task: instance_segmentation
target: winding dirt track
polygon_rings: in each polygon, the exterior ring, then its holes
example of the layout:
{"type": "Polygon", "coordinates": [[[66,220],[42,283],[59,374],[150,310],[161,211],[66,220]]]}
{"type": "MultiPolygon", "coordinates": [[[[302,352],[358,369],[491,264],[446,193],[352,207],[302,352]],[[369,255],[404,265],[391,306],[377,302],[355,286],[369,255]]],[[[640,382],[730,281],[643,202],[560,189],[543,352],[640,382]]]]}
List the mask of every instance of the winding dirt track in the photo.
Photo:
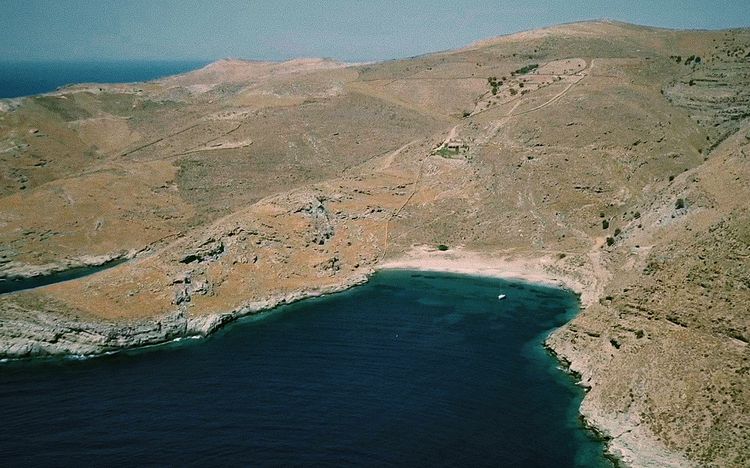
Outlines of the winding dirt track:
{"type": "MultiPolygon", "coordinates": [[[[498,131],[513,117],[524,115],[543,109],[553,104],[564,96],[573,88],[586,78],[590,73],[594,65],[593,61],[587,62],[586,67],[574,75],[580,77],[560,92],[545,102],[533,108],[514,114],[514,112],[520,105],[523,101],[519,99],[506,115],[499,120],[488,133],[485,139],[485,143],[489,141],[496,136],[498,131]]],[[[381,261],[386,257],[388,250],[389,229],[391,221],[401,213],[416,194],[421,177],[424,164],[430,155],[422,159],[412,186],[412,190],[401,206],[396,210],[386,219],[384,231],[384,241],[383,252],[381,256],[381,261]]],[[[394,158],[410,145],[416,142],[416,140],[406,144],[389,155],[387,159],[388,163],[385,168],[392,162],[394,158]]],[[[456,136],[459,123],[451,129],[447,138],[440,146],[443,146],[456,136]]]]}

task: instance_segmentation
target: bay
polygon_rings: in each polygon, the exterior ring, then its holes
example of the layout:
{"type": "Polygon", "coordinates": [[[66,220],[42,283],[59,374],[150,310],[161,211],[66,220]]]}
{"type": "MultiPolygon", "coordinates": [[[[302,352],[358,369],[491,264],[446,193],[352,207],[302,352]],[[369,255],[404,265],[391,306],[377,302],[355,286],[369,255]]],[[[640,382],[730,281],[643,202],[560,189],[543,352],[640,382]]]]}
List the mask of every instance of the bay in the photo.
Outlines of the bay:
{"type": "Polygon", "coordinates": [[[334,295],[306,300],[237,322],[205,340],[188,340],[166,346],[80,361],[65,359],[36,362],[9,362],[0,366],[0,418],[3,422],[0,457],[6,465],[108,464],[299,466],[611,466],[603,456],[603,443],[583,427],[576,412],[584,393],[542,347],[548,332],[571,319],[579,309],[576,296],[563,290],[489,278],[404,271],[385,271],[375,274],[367,284],[334,295]]]}

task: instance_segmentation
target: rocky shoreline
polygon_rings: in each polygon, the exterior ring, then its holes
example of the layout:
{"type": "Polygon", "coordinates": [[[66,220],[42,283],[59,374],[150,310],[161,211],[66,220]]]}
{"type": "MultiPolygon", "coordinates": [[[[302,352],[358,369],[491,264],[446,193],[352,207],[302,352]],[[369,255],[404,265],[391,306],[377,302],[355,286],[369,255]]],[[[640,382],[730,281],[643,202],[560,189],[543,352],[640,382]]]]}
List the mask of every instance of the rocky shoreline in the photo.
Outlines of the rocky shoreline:
{"type": "MultiPolygon", "coordinates": [[[[182,339],[206,337],[240,318],[264,312],[279,306],[309,298],[343,291],[366,282],[376,270],[371,269],[362,274],[342,278],[342,282],[327,287],[298,290],[245,304],[228,312],[206,315],[191,316],[184,307],[158,317],[132,321],[92,321],[35,310],[21,309],[5,314],[11,318],[0,324],[0,361],[25,360],[66,357],[94,357],[130,350],[160,345],[182,339]]],[[[441,260],[420,264],[420,259],[435,253],[422,250],[413,251],[409,257],[379,265],[377,269],[411,269],[496,277],[536,283],[568,290],[582,298],[581,312],[590,304],[592,295],[586,289],[596,288],[595,280],[558,272],[551,273],[544,260],[501,260],[462,250],[446,253],[441,260]]],[[[613,421],[607,421],[596,408],[596,403],[590,403],[585,399],[579,411],[583,424],[607,445],[607,457],[617,466],[648,466],[656,462],[664,466],[684,466],[685,462],[662,448],[654,439],[652,444],[643,439],[628,437],[633,429],[616,434],[609,430],[613,421]]],[[[589,392],[590,371],[585,362],[568,352],[564,342],[558,338],[570,323],[554,331],[544,343],[545,348],[559,361],[563,370],[571,374],[576,381],[589,392]]]]}
{"type": "MultiPolygon", "coordinates": [[[[675,453],[668,450],[660,444],[652,434],[632,434],[634,427],[614,433],[606,428],[611,427],[613,421],[609,421],[596,411],[596,403],[585,404],[585,397],[578,414],[582,425],[606,445],[605,457],[617,468],[623,467],[658,466],[678,467],[693,466],[687,460],[675,453]]],[[[544,346],[548,353],[560,363],[560,369],[568,374],[575,380],[576,384],[583,388],[588,395],[592,388],[585,383],[584,375],[588,374],[587,369],[579,362],[572,362],[555,348],[554,332],[545,342],[544,346]]],[[[569,324],[565,324],[555,331],[561,330],[569,324]]]]}
{"type": "Polygon", "coordinates": [[[327,287],[294,291],[261,301],[251,302],[228,312],[201,316],[191,316],[184,310],[179,309],[158,317],[133,321],[94,321],[17,307],[13,310],[6,311],[6,318],[0,325],[0,361],[66,356],[91,357],[126,350],[162,344],[179,339],[208,336],[228,324],[242,317],[255,314],[307,298],[343,291],[367,281],[367,274],[350,277],[340,284],[327,287]]]}
{"type": "Polygon", "coordinates": [[[31,265],[19,262],[10,261],[4,264],[0,264],[0,281],[11,281],[44,277],[66,272],[78,268],[114,266],[127,260],[135,258],[139,251],[135,250],[120,252],[99,255],[91,255],[39,265],[31,265]]]}

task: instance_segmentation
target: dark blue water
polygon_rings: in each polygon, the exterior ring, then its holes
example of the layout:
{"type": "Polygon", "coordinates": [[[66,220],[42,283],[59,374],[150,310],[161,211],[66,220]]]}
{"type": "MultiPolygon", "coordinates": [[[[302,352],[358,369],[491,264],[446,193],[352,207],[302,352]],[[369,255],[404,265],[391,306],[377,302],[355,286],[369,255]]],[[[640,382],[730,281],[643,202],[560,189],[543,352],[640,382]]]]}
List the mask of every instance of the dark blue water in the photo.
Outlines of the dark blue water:
{"type": "Polygon", "coordinates": [[[576,416],[582,393],[541,346],[548,331],[570,319],[577,306],[575,297],[563,291],[489,279],[440,274],[430,275],[394,271],[377,273],[368,284],[343,293],[286,306],[261,317],[241,321],[211,338],[77,362],[7,363],[0,366],[0,459],[4,465],[210,465],[279,466],[289,465],[450,466],[606,466],[601,445],[580,424],[576,416]],[[509,295],[503,302],[496,299],[500,291],[509,295]]]}
{"type": "Polygon", "coordinates": [[[98,266],[75,267],[62,271],[34,277],[18,279],[0,279],[0,294],[4,294],[14,292],[35,288],[84,277],[118,265],[128,260],[123,258],[110,261],[98,266]]]}
{"type": "Polygon", "coordinates": [[[26,96],[53,91],[64,85],[80,83],[119,83],[145,81],[189,71],[202,67],[209,61],[104,61],[70,62],[59,61],[47,62],[0,62],[0,98],[26,96]]]}

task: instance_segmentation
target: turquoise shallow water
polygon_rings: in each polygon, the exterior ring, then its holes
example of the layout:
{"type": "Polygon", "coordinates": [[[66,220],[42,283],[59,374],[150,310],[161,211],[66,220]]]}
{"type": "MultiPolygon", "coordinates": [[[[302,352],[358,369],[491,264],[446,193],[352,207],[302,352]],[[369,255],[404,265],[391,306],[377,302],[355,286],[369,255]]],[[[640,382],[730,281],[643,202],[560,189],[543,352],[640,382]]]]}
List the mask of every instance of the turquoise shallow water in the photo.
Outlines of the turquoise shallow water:
{"type": "Polygon", "coordinates": [[[576,413],[583,393],[541,346],[547,332],[570,319],[577,310],[576,297],[566,291],[485,278],[388,270],[375,275],[368,284],[335,295],[303,301],[236,323],[210,338],[78,362],[66,360],[37,363],[6,363],[0,367],[0,407],[3,429],[0,439],[0,460],[9,465],[110,464],[215,464],[265,466],[294,465],[336,466],[609,466],[603,455],[603,445],[581,426],[576,413]],[[509,296],[504,302],[496,299],[501,291],[509,296]]]}

